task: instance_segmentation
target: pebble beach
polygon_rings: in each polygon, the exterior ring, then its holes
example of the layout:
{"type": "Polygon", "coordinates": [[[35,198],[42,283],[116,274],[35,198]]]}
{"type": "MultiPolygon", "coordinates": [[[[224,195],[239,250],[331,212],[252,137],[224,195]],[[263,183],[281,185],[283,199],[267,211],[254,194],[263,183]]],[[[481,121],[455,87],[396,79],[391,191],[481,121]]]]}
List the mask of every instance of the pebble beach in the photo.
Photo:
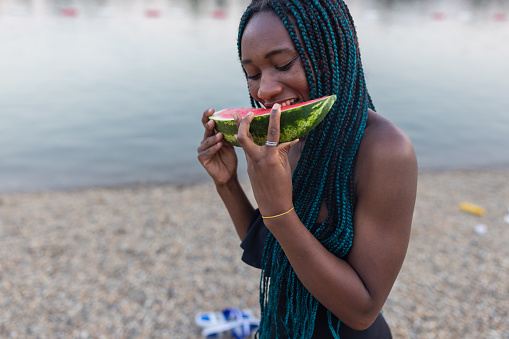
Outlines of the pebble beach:
{"type": "MultiPolygon", "coordinates": [[[[241,262],[240,241],[211,182],[191,185],[141,185],[42,192],[0,194],[0,338],[200,338],[200,329],[194,323],[195,313],[233,307],[248,309],[259,315],[258,285],[261,272],[241,262]]],[[[509,169],[454,171],[420,171],[418,193],[410,244],[404,265],[383,310],[395,338],[476,338],[509,339],[509,169]],[[466,201],[482,206],[486,212],[481,216],[460,210],[459,203],[466,201]]]]}

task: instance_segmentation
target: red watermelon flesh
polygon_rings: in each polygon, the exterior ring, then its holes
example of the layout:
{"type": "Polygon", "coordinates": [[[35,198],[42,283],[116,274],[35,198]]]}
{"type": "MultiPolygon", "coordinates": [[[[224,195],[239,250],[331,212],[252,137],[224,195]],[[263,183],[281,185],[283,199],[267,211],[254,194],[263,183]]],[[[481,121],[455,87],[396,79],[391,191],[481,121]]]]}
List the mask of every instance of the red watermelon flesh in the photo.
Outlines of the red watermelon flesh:
{"type": "MultiPolygon", "coordinates": [[[[270,114],[271,108],[237,108],[233,109],[224,109],[215,113],[214,116],[218,118],[225,119],[233,119],[233,113],[236,112],[243,118],[250,112],[254,112],[254,116],[261,116],[266,114],[270,114]]],[[[281,109],[282,112],[293,108],[314,103],[328,97],[328,96],[321,98],[299,103],[294,104],[286,106],[281,109]]]]}

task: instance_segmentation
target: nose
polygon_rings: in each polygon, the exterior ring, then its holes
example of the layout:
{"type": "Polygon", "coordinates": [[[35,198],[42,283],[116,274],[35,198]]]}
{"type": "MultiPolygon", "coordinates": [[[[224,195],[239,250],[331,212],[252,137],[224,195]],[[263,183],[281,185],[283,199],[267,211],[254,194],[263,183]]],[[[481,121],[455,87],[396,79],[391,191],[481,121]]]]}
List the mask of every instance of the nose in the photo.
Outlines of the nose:
{"type": "Polygon", "coordinates": [[[269,100],[276,95],[282,92],[283,88],[282,84],[270,74],[265,73],[261,75],[259,86],[257,93],[259,98],[265,101],[269,100]]]}

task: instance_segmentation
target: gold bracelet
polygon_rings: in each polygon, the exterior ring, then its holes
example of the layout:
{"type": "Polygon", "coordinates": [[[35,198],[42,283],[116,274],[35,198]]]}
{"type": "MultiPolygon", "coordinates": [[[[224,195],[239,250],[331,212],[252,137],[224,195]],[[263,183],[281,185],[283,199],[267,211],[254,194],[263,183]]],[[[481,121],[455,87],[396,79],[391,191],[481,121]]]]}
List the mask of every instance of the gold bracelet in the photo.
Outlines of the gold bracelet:
{"type": "Polygon", "coordinates": [[[286,214],[287,214],[293,210],[294,208],[293,206],[291,209],[283,213],[277,215],[266,217],[262,216],[263,219],[270,219],[285,215],[286,214]]]}

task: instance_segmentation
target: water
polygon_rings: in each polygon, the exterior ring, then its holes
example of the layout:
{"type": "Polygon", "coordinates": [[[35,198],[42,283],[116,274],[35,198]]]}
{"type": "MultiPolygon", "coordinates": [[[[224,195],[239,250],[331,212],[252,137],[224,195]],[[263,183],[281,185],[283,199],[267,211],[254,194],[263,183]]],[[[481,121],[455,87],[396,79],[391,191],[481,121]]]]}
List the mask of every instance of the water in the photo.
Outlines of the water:
{"type": "MultiPolygon", "coordinates": [[[[236,54],[237,21],[247,1],[192,1],[94,1],[0,0],[0,191],[16,191],[62,189],[86,186],[126,184],[136,182],[191,182],[208,178],[196,159],[196,149],[202,137],[201,114],[207,108],[245,107],[249,105],[246,86],[236,54]]],[[[497,1],[357,1],[349,3],[356,20],[368,85],[378,111],[392,120],[410,135],[414,143],[421,169],[446,168],[509,167],[509,43],[509,6],[497,1]]],[[[240,152],[241,170],[246,167],[240,152]]]]}

